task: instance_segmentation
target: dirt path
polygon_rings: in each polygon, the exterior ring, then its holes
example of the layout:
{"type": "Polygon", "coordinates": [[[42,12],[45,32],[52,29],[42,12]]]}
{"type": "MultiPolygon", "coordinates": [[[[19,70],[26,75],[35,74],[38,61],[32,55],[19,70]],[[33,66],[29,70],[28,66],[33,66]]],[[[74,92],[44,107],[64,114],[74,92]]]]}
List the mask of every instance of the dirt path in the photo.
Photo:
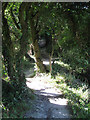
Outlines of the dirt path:
{"type": "Polygon", "coordinates": [[[53,84],[48,83],[50,82],[46,82],[52,79],[50,79],[50,76],[42,75],[44,74],[40,74],[32,78],[27,78],[26,77],[27,81],[26,83],[29,88],[34,90],[35,98],[35,100],[31,100],[32,108],[28,111],[27,112],[24,116],[24,118],[43,118],[41,119],[45,118],[49,119],[50,118],[69,118],[70,120],[71,116],[70,109],[68,105],[67,104],[68,100],[64,98],[62,93],[56,88],[55,87],[53,84]]]}

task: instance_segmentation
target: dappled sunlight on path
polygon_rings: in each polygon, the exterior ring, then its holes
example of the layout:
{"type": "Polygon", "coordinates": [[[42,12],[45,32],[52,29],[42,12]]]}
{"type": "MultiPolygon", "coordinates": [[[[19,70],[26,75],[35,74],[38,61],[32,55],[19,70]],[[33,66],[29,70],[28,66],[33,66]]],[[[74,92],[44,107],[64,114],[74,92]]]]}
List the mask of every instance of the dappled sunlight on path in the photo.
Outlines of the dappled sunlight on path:
{"type": "MultiPolygon", "coordinates": [[[[26,83],[28,87],[35,90],[39,90],[45,88],[46,86],[50,86],[50,84],[47,85],[47,81],[43,80],[46,79],[46,77],[44,76],[39,75],[41,76],[36,76],[32,78],[26,78],[27,82],[26,83]]],[[[50,77],[47,77],[47,79],[50,79],[50,77]]]]}
{"type": "Polygon", "coordinates": [[[38,75],[32,78],[26,78],[27,82],[26,80],[27,87],[29,87],[29,88],[34,90],[34,92],[32,93],[34,93],[36,97],[34,101],[33,99],[31,103],[32,104],[32,108],[26,113],[24,117],[27,118],[71,118],[72,114],[71,116],[69,105],[68,107],[68,100],[64,98],[63,94],[55,87],[53,83],[51,83],[49,82],[53,80],[53,78],[52,80],[50,75],[41,74],[38,74],[38,75]]]}

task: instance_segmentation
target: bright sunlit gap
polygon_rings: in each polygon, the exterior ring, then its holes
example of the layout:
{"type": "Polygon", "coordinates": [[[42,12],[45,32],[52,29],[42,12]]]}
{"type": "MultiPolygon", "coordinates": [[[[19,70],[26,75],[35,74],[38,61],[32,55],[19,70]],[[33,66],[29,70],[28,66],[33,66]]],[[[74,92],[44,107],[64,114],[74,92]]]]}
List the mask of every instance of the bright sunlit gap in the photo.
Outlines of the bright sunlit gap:
{"type": "MultiPolygon", "coordinates": [[[[49,65],[49,61],[43,61],[43,64],[48,65],[49,65]]],[[[53,63],[53,61],[50,62],[53,63]]]]}
{"type": "Polygon", "coordinates": [[[60,61],[56,61],[54,62],[62,66],[63,67],[70,68],[70,65],[63,63],[65,62],[60,61]]]}
{"type": "Polygon", "coordinates": [[[65,80],[65,78],[63,76],[59,75],[56,77],[56,79],[61,80],[65,80]]]}

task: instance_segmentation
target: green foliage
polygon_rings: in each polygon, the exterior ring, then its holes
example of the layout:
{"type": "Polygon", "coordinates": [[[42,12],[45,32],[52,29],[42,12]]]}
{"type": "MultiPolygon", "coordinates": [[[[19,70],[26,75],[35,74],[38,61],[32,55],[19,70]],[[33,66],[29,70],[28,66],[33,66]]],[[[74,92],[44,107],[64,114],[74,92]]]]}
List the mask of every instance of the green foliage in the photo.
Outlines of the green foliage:
{"type": "Polygon", "coordinates": [[[8,73],[7,72],[4,64],[2,64],[2,77],[6,77],[5,78],[6,81],[8,77],[8,73]]]}
{"type": "Polygon", "coordinates": [[[62,58],[64,62],[68,63],[68,65],[69,63],[72,68],[73,70],[74,68],[77,72],[81,73],[82,70],[86,70],[87,67],[90,66],[89,61],[90,60],[85,57],[85,53],[81,53],[83,52],[79,49],[81,48],[76,47],[70,50],[64,51],[63,51],[61,55],[62,56],[64,56],[62,58]]]}
{"type": "Polygon", "coordinates": [[[36,63],[30,63],[30,61],[29,60],[25,58],[25,57],[24,55],[23,64],[23,69],[25,69],[34,68],[35,64],[36,63]]]}
{"type": "Polygon", "coordinates": [[[52,76],[56,75],[52,82],[54,82],[55,86],[57,86],[57,88],[61,90],[64,95],[64,97],[68,99],[68,104],[72,107],[73,117],[73,118],[77,119],[75,118],[82,118],[89,119],[90,110],[90,106],[88,105],[90,105],[88,95],[89,88],[87,83],[83,82],[79,79],[76,79],[75,76],[70,73],[71,69],[70,70],[69,66],[67,67],[66,68],[67,64],[65,64],[62,62],[56,62],[58,63],[57,65],[55,61],[54,65],[55,64],[53,67],[53,71],[52,76]],[[67,69],[69,70],[66,70],[67,69]]]}
{"type": "Polygon", "coordinates": [[[30,105],[29,107],[26,103],[27,102],[23,100],[21,101],[16,100],[17,103],[13,102],[11,102],[8,106],[10,107],[6,108],[5,106],[2,107],[3,111],[3,118],[22,118],[26,111],[30,109],[30,105]]]}
{"type": "MultiPolygon", "coordinates": [[[[29,99],[29,101],[34,99],[34,94],[33,96],[32,91],[25,86],[22,86],[22,91],[17,91],[19,90],[12,91],[12,88],[11,90],[12,86],[11,88],[9,88],[11,86],[9,85],[13,86],[11,85],[13,84],[9,84],[8,88],[4,89],[6,88],[4,87],[3,86],[2,99],[2,105],[1,103],[2,109],[2,114],[3,118],[22,118],[26,111],[30,109],[31,106],[29,105],[28,107],[29,102],[28,104],[27,99],[29,99]],[[8,91],[10,92],[6,93],[8,90],[8,89],[11,89],[8,91]]],[[[3,85],[5,86],[5,84],[3,85]]]]}

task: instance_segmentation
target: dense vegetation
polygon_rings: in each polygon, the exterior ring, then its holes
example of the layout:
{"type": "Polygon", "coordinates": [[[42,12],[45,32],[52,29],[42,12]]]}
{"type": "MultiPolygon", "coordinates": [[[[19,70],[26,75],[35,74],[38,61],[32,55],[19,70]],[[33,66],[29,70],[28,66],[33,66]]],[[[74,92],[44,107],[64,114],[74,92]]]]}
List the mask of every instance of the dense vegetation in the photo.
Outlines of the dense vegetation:
{"type": "MultiPolygon", "coordinates": [[[[90,69],[90,65],[89,61],[90,57],[90,51],[89,47],[90,43],[89,39],[90,35],[89,33],[90,23],[89,25],[90,17],[90,8],[89,3],[73,3],[75,2],[67,3],[55,3],[39,2],[33,3],[13,2],[9,3],[7,2],[3,2],[2,7],[2,82],[3,90],[2,103],[3,110],[5,113],[4,117],[7,117],[7,113],[9,117],[16,117],[15,114],[18,117],[21,117],[21,114],[17,115],[17,111],[14,111],[16,105],[18,111],[18,106],[17,102],[21,103],[20,102],[24,95],[26,97],[28,93],[28,89],[26,87],[26,81],[24,71],[27,67],[34,67],[28,64],[31,63],[27,60],[25,60],[25,57],[30,48],[31,43],[33,45],[34,51],[35,62],[40,72],[45,73],[47,73],[47,69],[42,60],[41,52],[39,44],[39,39],[42,38],[46,40],[46,46],[47,52],[50,57],[50,61],[52,57],[54,58],[58,58],[58,62],[57,60],[51,67],[51,63],[50,65],[50,71],[52,78],[56,78],[56,83],[61,86],[62,84],[62,91],[63,89],[65,95],[70,99],[72,104],[74,104],[76,111],[74,111],[76,116],[76,117],[82,115],[83,113],[83,117],[87,117],[88,116],[87,111],[85,112],[84,108],[90,107],[90,103],[87,99],[82,100],[82,95],[81,97],[76,95],[76,93],[70,92],[67,86],[63,88],[63,82],[64,82],[72,87],[73,87],[72,82],[76,79],[80,79],[84,84],[85,82],[87,86],[85,91],[88,89],[89,85],[90,69]],[[62,71],[69,74],[63,74],[65,78],[65,80],[60,80],[59,76],[62,72],[62,71]],[[78,100],[79,103],[76,104],[73,99],[75,98],[75,97],[81,100],[81,102],[78,100]],[[78,115],[76,113],[81,108],[82,112],[78,115]],[[74,95],[74,98],[70,98],[70,94],[74,95]],[[80,105],[78,110],[77,104],[81,104],[80,105]],[[10,112],[11,114],[13,110],[13,114],[11,116],[10,112]],[[66,66],[64,64],[65,62],[66,66]],[[11,108],[12,105],[12,110],[11,108]]],[[[22,108],[23,106],[23,111],[28,109],[28,107],[24,105],[24,99],[21,104],[22,108]]],[[[80,85],[82,86],[77,86],[78,90],[83,89],[84,85],[80,85]]],[[[33,98],[32,94],[31,96],[31,100],[33,98]]],[[[76,90],[77,91],[75,87],[74,91],[76,90]]]]}

